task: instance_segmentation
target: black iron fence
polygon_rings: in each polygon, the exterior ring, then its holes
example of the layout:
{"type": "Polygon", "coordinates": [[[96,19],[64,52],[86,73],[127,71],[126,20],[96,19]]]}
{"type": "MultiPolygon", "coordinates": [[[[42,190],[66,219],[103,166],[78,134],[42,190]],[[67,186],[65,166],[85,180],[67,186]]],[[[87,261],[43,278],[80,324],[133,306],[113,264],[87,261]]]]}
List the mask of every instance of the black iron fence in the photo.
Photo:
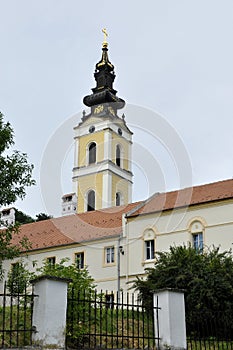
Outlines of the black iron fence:
{"type": "Polygon", "coordinates": [[[153,349],[159,344],[159,334],[155,327],[155,319],[158,318],[158,306],[152,308],[148,311],[141,303],[134,294],[124,293],[110,293],[106,292],[96,293],[76,293],[73,289],[71,294],[68,298],[67,319],[67,346],[71,348],[108,348],[146,349],[144,348],[153,349]]]}
{"type": "Polygon", "coordinates": [[[211,310],[208,312],[204,310],[202,311],[200,310],[199,314],[197,313],[191,315],[191,320],[186,320],[187,334],[187,346],[188,350],[197,350],[201,349],[206,350],[233,350],[233,314],[227,310],[215,311],[217,310],[211,310]]]}
{"type": "Polygon", "coordinates": [[[19,289],[13,293],[8,292],[6,283],[5,282],[3,293],[0,293],[0,347],[3,348],[21,347],[33,344],[32,343],[32,322],[33,300],[35,296],[33,293],[34,292],[28,293],[25,286],[21,292],[19,289]]]}

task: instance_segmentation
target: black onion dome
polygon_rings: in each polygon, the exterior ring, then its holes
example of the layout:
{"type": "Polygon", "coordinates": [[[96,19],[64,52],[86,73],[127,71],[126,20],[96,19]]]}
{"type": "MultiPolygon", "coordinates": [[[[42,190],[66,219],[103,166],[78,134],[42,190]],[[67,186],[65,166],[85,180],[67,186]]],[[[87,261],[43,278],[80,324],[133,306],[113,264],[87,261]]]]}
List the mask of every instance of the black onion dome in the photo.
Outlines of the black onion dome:
{"type": "Polygon", "coordinates": [[[92,89],[93,93],[84,97],[83,101],[86,106],[91,107],[99,104],[108,103],[115,103],[115,108],[120,109],[124,107],[125,101],[117,96],[116,95],[117,91],[113,89],[113,83],[115,78],[114,67],[110,61],[109,62],[108,53],[107,42],[104,42],[102,49],[102,56],[100,61],[96,65],[96,69],[94,75],[96,82],[96,87],[92,89]]]}

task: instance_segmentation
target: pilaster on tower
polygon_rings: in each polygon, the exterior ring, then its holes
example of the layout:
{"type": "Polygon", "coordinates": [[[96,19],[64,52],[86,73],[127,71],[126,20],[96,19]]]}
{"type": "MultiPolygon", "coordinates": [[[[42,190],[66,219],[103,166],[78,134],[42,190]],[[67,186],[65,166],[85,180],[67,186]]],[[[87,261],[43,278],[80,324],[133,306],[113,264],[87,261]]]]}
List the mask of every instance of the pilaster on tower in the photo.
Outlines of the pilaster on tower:
{"type": "Polygon", "coordinates": [[[92,90],[92,94],[85,96],[83,101],[86,106],[90,107],[90,114],[83,113],[82,121],[74,128],[75,134],[75,156],[73,172],[73,179],[74,189],[77,195],[77,212],[82,212],[111,207],[130,203],[132,199],[132,184],[131,157],[132,133],[126,124],[124,115],[120,118],[117,111],[125,106],[125,101],[117,96],[117,92],[113,87],[115,77],[114,68],[108,57],[108,45],[105,38],[102,47],[102,56],[100,61],[96,65],[94,76],[97,85],[92,90]]]}

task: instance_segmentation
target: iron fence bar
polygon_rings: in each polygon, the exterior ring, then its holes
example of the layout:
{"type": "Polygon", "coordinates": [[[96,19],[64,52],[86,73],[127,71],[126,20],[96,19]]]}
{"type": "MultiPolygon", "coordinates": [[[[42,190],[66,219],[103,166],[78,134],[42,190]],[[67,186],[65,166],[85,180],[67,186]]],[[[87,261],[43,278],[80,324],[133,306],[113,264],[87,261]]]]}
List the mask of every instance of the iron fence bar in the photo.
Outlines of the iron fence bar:
{"type": "MultiPolygon", "coordinates": [[[[17,327],[15,328],[19,329],[19,325],[20,319],[19,321],[20,306],[20,298],[19,291],[18,289],[17,298],[17,327]]],[[[16,345],[19,346],[19,332],[15,333],[17,334],[17,338],[16,345]]]]}
{"type": "Polygon", "coordinates": [[[159,308],[158,297],[157,295],[156,302],[156,318],[157,326],[156,324],[157,328],[157,338],[158,350],[160,347],[160,336],[159,321],[159,308]]]}
{"type": "Polygon", "coordinates": [[[117,300],[116,315],[116,326],[117,324],[116,328],[117,332],[116,341],[117,339],[116,345],[118,349],[119,347],[119,340],[118,338],[119,334],[118,330],[119,314],[119,305],[120,299],[119,301],[120,296],[120,292],[118,290],[117,293],[117,300]]]}
{"type": "MultiPolygon", "coordinates": [[[[95,319],[96,321],[97,313],[97,291],[95,291],[95,319]]],[[[95,348],[97,345],[97,340],[95,335],[95,339],[94,342],[95,348]]],[[[95,321],[95,333],[96,335],[96,329],[97,325],[95,321]]]]}
{"type": "MultiPolygon", "coordinates": [[[[74,286],[72,286],[71,295],[72,293],[72,301],[71,306],[68,311],[69,313],[71,309],[71,325],[70,332],[73,337],[74,329],[74,307],[73,303],[74,305],[73,299],[74,301],[74,286]]],[[[79,315],[78,316],[79,318],[79,315]]]]}
{"type": "Polygon", "coordinates": [[[127,304],[126,311],[127,327],[127,345],[129,349],[129,294],[127,291],[127,295],[126,304],[127,304]]]}
{"type": "Polygon", "coordinates": [[[132,296],[132,305],[133,303],[132,312],[132,328],[133,342],[133,347],[135,342],[134,331],[134,316],[135,312],[134,307],[134,293],[132,296]]]}
{"type": "Polygon", "coordinates": [[[11,330],[10,335],[10,348],[12,345],[12,337],[13,321],[13,297],[11,294],[10,299],[10,332],[11,330]]]}
{"type": "Polygon", "coordinates": [[[124,312],[123,308],[124,302],[123,292],[121,292],[121,346],[123,349],[124,345],[123,347],[124,341],[124,312]]]}
{"type": "Polygon", "coordinates": [[[139,313],[139,309],[138,300],[137,303],[137,338],[138,348],[139,346],[139,339],[140,341],[139,334],[140,327],[139,320],[140,314],[139,313]]]}
{"type": "Polygon", "coordinates": [[[104,309],[106,317],[105,318],[105,332],[103,332],[107,334],[107,325],[108,311],[108,306],[106,298],[107,298],[108,292],[106,289],[105,294],[105,303],[104,307],[105,305],[105,311],[104,309]]]}
{"type": "Polygon", "coordinates": [[[4,284],[3,304],[3,308],[2,319],[3,330],[2,334],[3,332],[2,337],[2,347],[4,347],[5,341],[5,316],[6,300],[6,281],[4,284]]]}
{"type": "MultiPolygon", "coordinates": [[[[114,319],[114,303],[113,306],[111,309],[111,335],[112,333],[111,340],[111,346],[113,349],[114,345],[114,331],[113,333],[114,327],[114,321],[113,323],[114,319]]],[[[111,292],[112,294],[113,296],[113,291],[111,292]]]]}
{"type": "MultiPolygon", "coordinates": [[[[89,318],[88,325],[89,335],[91,332],[91,321],[92,317],[91,310],[91,298],[88,303],[88,312],[89,318]]],[[[90,349],[91,346],[91,339],[92,338],[88,337],[88,343],[90,349]]]]}
{"type": "Polygon", "coordinates": [[[100,309],[100,349],[102,346],[102,311],[103,301],[102,303],[103,293],[101,289],[101,294],[100,309]]]}
{"type": "MultiPolygon", "coordinates": [[[[24,320],[24,329],[28,328],[27,327],[26,324],[27,316],[26,314],[27,310],[27,293],[26,286],[25,284],[24,293],[24,318],[23,316],[24,320]]],[[[24,338],[24,345],[26,342],[26,334],[27,336],[26,332],[22,334],[24,334],[23,340],[24,338]]]]}
{"type": "Polygon", "coordinates": [[[144,329],[145,325],[144,312],[143,308],[141,309],[142,311],[142,322],[143,336],[143,350],[145,346],[144,338],[145,340],[145,327],[144,329]]]}
{"type": "MultiPolygon", "coordinates": [[[[33,321],[33,311],[34,301],[34,297],[38,296],[34,294],[34,286],[33,284],[32,289],[30,300],[30,325],[32,329],[33,321]]],[[[30,346],[32,343],[32,330],[31,328],[30,337],[30,346]]]]}
{"type": "Polygon", "coordinates": [[[147,336],[147,346],[150,347],[150,339],[151,341],[150,334],[150,319],[151,315],[149,311],[147,312],[146,313],[146,320],[147,336]]]}

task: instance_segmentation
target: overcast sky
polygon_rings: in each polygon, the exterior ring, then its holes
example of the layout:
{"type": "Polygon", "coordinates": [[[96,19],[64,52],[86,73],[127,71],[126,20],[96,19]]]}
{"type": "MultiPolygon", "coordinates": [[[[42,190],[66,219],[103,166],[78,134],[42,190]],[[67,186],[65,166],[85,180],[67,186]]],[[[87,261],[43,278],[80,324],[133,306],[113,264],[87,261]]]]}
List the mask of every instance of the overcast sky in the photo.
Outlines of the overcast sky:
{"type": "MultiPolygon", "coordinates": [[[[0,40],[1,44],[0,67],[0,109],[13,126],[16,140],[15,148],[27,153],[30,161],[35,165],[34,177],[38,184],[30,189],[25,200],[16,202],[18,208],[33,216],[41,211],[57,216],[61,214],[60,198],[62,194],[72,191],[73,143],[73,127],[80,122],[80,113],[84,108],[82,100],[95,85],[93,75],[95,65],[101,58],[102,28],[106,27],[109,34],[109,56],[117,75],[114,87],[118,90],[118,96],[124,99],[132,108],[126,109],[126,119],[134,133],[134,156],[137,160],[134,165],[134,181],[133,200],[144,199],[153,192],[183,187],[182,170],[192,167],[192,175],[188,178],[194,184],[207,183],[233,177],[232,151],[233,147],[232,131],[233,127],[233,0],[175,0],[117,1],[39,0],[0,0],[0,40]],[[50,143],[55,138],[54,160],[60,159],[61,168],[44,174],[44,160],[51,150],[50,143]],[[179,161],[174,150],[181,141],[184,153],[179,161]],[[42,178],[48,177],[47,189],[41,188],[41,173],[43,169],[42,178]],[[54,202],[53,208],[47,205],[44,191],[54,202]],[[61,182],[57,191],[52,188],[57,179],[61,182]],[[161,137],[160,128],[163,123],[165,132],[161,137]],[[150,114],[151,110],[155,112],[154,120],[150,114]],[[175,141],[169,144],[169,138],[175,141]]],[[[54,161],[49,153],[50,166],[54,161]]]]}

